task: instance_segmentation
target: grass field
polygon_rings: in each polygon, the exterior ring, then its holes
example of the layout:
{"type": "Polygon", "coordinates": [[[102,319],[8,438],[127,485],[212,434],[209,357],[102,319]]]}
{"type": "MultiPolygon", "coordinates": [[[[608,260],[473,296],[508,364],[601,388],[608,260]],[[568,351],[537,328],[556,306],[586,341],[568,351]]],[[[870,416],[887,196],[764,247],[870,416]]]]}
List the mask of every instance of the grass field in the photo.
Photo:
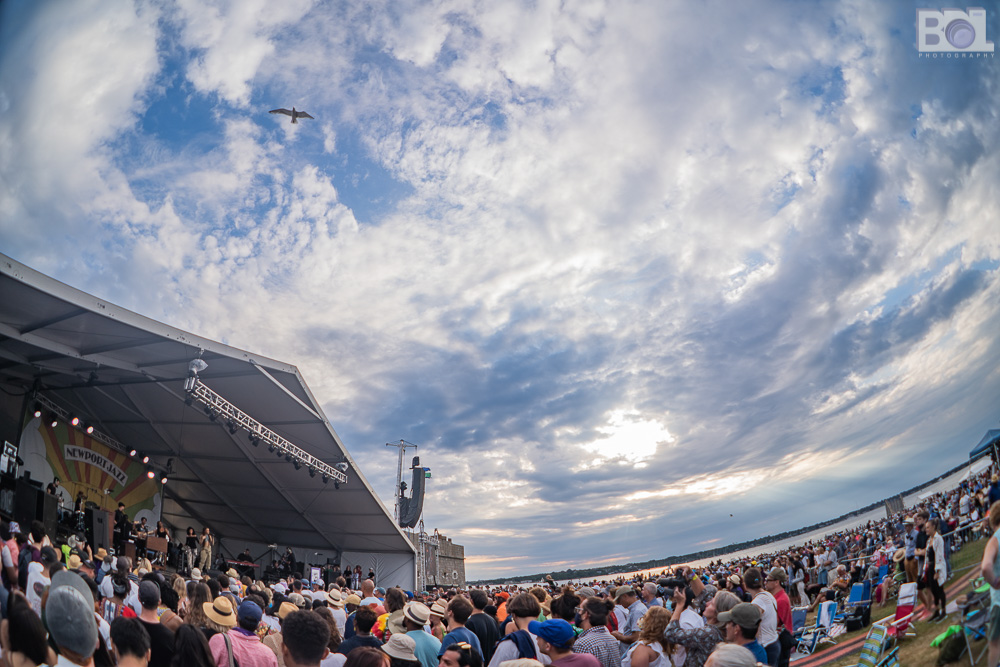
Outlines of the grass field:
{"type": "MultiPolygon", "coordinates": [[[[904,667],[932,667],[936,665],[938,650],[929,645],[934,638],[945,631],[949,626],[958,622],[957,613],[938,623],[920,622],[915,623],[916,636],[905,638],[901,641],[898,656],[900,664],[904,667]]],[[[953,576],[947,581],[946,589],[967,574],[971,568],[977,570],[986,544],[986,539],[982,539],[965,545],[961,550],[952,555],[953,576]]],[[[823,667],[844,667],[857,664],[860,649],[860,645],[857,650],[828,663],[823,667]]],[[[837,645],[824,644],[817,654],[833,649],[860,635],[866,635],[869,627],[855,632],[845,633],[837,637],[837,645]]],[[[895,603],[891,602],[885,606],[873,608],[872,615],[872,622],[895,614],[895,603]]],[[[984,663],[977,659],[985,647],[985,642],[979,641],[972,644],[977,660],[977,666],[983,667],[984,663]]],[[[959,667],[971,667],[970,655],[966,652],[959,661],[950,664],[959,667]]],[[[966,586],[954,596],[968,592],[971,586],[966,586]]],[[[810,616],[809,623],[815,620],[810,616]]],[[[949,602],[954,598],[949,595],[949,602]]]]}

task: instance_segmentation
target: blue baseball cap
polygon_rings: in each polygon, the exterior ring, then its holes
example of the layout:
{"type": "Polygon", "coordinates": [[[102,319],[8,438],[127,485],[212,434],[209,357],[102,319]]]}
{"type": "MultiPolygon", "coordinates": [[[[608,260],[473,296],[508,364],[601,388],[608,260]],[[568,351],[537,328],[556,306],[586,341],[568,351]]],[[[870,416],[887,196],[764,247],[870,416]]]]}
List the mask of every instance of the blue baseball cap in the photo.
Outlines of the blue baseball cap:
{"type": "Polygon", "coordinates": [[[254,601],[246,600],[239,605],[237,612],[237,619],[246,619],[254,621],[258,626],[262,618],[262,610],[254,601]]]}
{"type": "Polygon", "coordinates": [[[551,619],[543,622],[531,621],[528,628],[529,632],[541,638],[550,644],[558,648],[569,648],[572,644],[575,634],[572,626],[566,621],[562,619],[551,619]]]}

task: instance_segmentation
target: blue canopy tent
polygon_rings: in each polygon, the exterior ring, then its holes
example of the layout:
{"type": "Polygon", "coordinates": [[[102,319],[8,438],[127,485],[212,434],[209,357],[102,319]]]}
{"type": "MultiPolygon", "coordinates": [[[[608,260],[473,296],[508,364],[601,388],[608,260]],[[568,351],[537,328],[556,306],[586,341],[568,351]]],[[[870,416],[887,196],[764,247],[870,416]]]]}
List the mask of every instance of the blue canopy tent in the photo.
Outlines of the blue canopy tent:
{"type": "Polygon", "coordinates": [[[990,429],[984,436],[980,442],[969,454],[969,459],[976,459],[997,448],[1000,448],[1000,429],[990,429]]]}

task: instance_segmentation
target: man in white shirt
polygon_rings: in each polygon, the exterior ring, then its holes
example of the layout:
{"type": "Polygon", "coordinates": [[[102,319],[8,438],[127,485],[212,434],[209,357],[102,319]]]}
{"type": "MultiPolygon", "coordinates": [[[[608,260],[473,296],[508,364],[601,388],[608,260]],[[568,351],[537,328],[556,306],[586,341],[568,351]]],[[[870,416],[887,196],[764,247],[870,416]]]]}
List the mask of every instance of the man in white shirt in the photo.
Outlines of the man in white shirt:
{"type": "Polygon", "coordinates": [[[778,642],[777,621],[777,603],[773,595],[764,589],[762,572],[754,566],[745,570],[743,578],[745,588],[752,598],[751,603],[759,608],[762,616],[757,635],[757,641],[764,649],[767,654],[769,666],[775,667],[780,653],[780,646],[778,642]]]}

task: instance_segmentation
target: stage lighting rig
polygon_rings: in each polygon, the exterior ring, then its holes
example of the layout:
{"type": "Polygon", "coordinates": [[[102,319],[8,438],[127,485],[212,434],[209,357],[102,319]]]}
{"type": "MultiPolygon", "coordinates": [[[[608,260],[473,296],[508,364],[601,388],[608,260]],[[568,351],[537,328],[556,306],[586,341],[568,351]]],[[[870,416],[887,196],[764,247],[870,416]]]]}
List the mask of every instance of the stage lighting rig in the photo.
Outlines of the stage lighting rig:
{"type": "Polygon", "coordinates": [[[322,474],[325,480],[332,479],[338,484],[348,482],[346,473],[350,465],[345,461],[331,465],[310,454],[251,417],[202,382],[196,373],[208,366],[199,358],[192,361],[189,365],[189,375],[185,382],[184,387],[189,397],[199,402],[213,422],[221,416],[232,434],[241,428],[248,433],[255,447],[260,441],[268,445],[268,451],[275,452],[279,458],[284,457],[288,462],[297,461],[297,469],[304,465],[322,474]],[[197,369],[195,362],[201,362],[197,369]]]}

